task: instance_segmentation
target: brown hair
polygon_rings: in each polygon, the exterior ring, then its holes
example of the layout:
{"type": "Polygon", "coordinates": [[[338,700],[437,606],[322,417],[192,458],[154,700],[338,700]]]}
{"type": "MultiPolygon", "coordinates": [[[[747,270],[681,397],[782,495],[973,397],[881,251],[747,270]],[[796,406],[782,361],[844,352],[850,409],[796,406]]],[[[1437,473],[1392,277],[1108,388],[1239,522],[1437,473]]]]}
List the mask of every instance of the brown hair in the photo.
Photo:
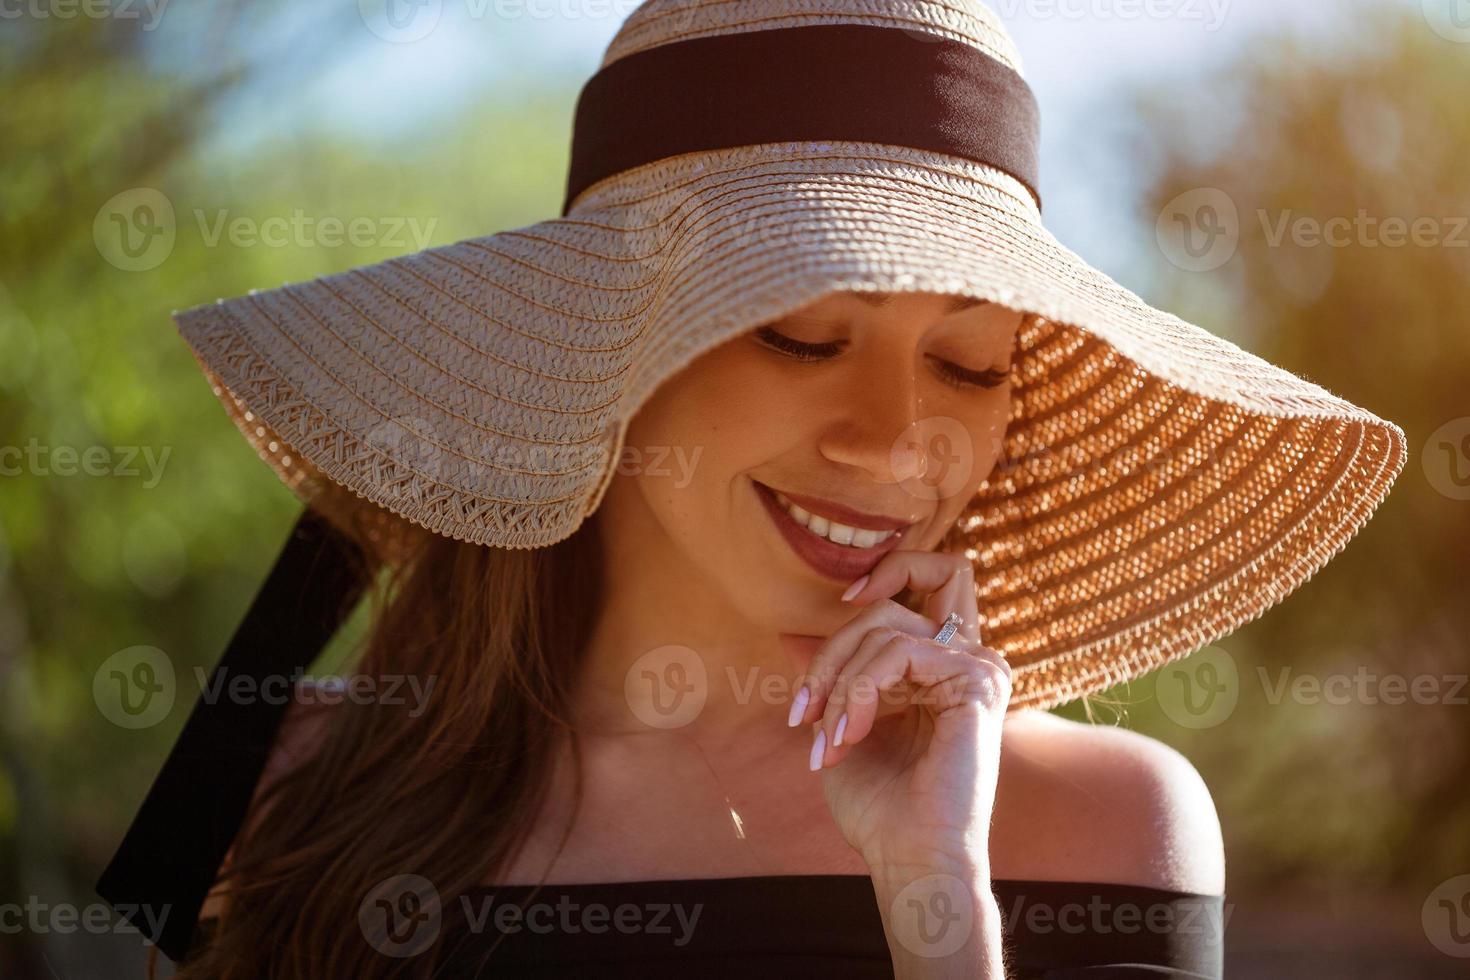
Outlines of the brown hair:
{"type": "MultiPolygon", "coordinates": [[[[594,515],[566,540],[541,549],[511,550],[468,544],[427,532],[398,530],[396,560],[381,558],[372,619],[355,671],[369,676],[416,675],[435,684],[417,718],[402,705],[346,703],[333,709],[312,755],[262,791],[216,887],[226,907],[175,975],[181,980],[241,978],[396,977],[429,976],[444,952],[458,893],[483,882],[517,853],[542,800],[557,738],[567,730],[569,690],[595,618],[603,573],[594,515]],[[431,881],[442,902],[444,926],[434,947],[411,957],[384,956],[358,927],[360,909],[377,885],[405,873],[431,881]]],[[[360,525],[353,536],[370,546],[360,525]]]]}

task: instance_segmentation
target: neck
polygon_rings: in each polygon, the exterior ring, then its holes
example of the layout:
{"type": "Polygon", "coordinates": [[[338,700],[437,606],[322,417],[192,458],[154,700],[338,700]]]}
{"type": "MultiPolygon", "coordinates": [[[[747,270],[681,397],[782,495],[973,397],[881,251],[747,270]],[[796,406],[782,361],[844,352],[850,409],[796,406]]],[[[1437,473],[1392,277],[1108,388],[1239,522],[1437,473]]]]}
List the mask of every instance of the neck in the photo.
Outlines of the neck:
{"type": "Polygon", "coordinates": [[[579,730],[592,734],[675,733],[696,739],[708,752],[789,742],[795,733],[784,724],[799,674],[797,655],[809,644],[759,626],[731,604],[721,590],[669,539],[632,489],[614,483],[602,505],[613,509],[599,525],[605,564],[604,590],[577,686],[574,711],[579,730]]]}

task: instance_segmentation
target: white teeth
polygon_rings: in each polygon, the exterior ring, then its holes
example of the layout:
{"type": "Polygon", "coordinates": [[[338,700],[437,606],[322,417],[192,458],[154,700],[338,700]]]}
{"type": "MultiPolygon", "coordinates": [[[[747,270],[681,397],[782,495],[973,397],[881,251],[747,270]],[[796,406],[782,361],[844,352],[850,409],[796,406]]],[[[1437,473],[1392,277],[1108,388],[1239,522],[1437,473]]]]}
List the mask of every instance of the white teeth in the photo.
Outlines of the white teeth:
{"type": "Polygon", "coordinates": [[[780,493],[775,493],[776,498],[797,523],[816,535],[824,537],[838,544],[861,549],[874,547],[898,533],[894,530],[881,531],[857,528],[839,523],[811,513],[791,502],[780,493]]]}

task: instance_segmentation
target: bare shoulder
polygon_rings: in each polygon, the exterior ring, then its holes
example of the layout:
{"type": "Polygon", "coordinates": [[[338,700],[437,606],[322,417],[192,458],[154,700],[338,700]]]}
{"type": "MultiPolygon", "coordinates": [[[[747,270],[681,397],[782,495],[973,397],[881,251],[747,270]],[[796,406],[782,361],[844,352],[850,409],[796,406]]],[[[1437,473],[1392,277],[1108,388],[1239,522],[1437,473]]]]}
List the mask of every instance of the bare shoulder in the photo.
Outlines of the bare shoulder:
{"type": "MultiPolygon", "coordinates": [[[[293,697],[287,707],[273,745],[254,791],[241,832],[255,825],[263,815],[259,804],[267,789],[307,760],[321,743],[326,725],[333,711],[332,699],[320,698],[321,688],[315,681],[302,681],[296,686],[293,697]]],[[[211,891],[200,912],[200,919],[214,917],[222,911],[225,901],[217,892],[211,891]]],[[[222,861],[221,870],[229,865],[233,854],[233,846],[222,861]]]]}
{"type": "Polygon", "coordinates": [[[1192,763],[1180,752],[1160,741],[1128,729],[1076,722],[1045,712],[1023,709],[1008,716],[1002,738],[1002,757],[992,833],[992,861],[997,877],[1130,884],[1211,895],[1224,894],[1225,858],[1219,818],[1209,789],[1192,763]]]}

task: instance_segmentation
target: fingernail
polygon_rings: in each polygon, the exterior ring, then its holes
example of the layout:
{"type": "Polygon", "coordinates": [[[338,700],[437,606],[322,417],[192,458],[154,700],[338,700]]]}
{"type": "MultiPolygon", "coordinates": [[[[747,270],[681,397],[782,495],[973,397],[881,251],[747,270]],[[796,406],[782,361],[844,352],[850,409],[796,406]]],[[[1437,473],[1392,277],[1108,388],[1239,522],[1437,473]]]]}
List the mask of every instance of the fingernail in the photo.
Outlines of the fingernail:
{"type": "Polygon", "coordinates": [[[810,700],[810,692],[808,687],[803,685],[793,700],[788,717],[788,727],[794,727],[798,725],[810,700]]]}
{"type": "Polygon", "coordinates": [[[834,732],[833,745],[835,747],[841,745],[848,718],[847,714],[844,712],[840,717],[834,732]]]}
{"type": "Polygon", "coordinates": [[[845,602],[849,601],[857,595],[869,581],[870,575],[866,574],[852,583],[840,598],[845,602]]]}
{"type": "Polygon", "coordinates": [[[821,767],[826,745],[826,730],[818,725],[811,753],[809,765],[810,771],[818,771],[821,767]]]}

